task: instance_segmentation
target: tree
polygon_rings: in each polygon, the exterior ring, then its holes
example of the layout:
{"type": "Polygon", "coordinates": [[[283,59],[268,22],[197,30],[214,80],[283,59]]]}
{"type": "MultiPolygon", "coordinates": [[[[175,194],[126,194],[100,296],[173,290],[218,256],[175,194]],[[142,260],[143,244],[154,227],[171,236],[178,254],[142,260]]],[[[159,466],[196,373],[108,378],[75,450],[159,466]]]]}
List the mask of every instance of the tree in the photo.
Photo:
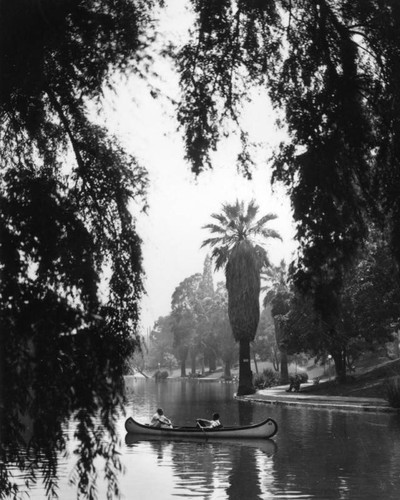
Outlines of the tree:
{"type": "Polygon", "coordinates": [[[194,348],[196,331],[198,322],[196,312],[196,295],[203,277],[199,272],[182,281],[176,288],[172,296],[171,306],[172,330],[174,334],[174,345],[177,354],[176,357],[181,361],[181,376],[186,376],[186,360],[189,353],[194,348]]]}
{"type": "Polygon", "coordinates": [[[279,351],[276,340],[275,327],[271,311],[271,306],[268,305],[262,309],[256,337],[253,344],[253,353],[259,356],[261,361],[268,361],[272,362],[275,371],[280,371],[280,360],[279,351]]]}
{"type": "Polygon", "coordinates": [[[270,283],[264,287],[267,291],[264,300],[264,306],[271,305],[271,313],[274,320],[276,343],[278,347],[280,354],[281,383],[285,384],[289,382],[286,330],[285,328],[286,316],[290,310],[291,291],[287,283],[287,270],[285,262],[282,260],[279,267],[271,267],[265,271],[264,276],[270,283]]]}
{"type": "Polygon", "coordinates": [[[146,171],[106,131],[91,120],[104,88],[111,87],[115,73],[141,72],[139,61],[145,59],[146,33],[152,37],[149,9],[153,2],[89,0],[85,2],[66,0],[60,2],[23,0],[19,2],[3,1],[0,5],[0,142],[2,153],[0,193],[0,270],[1,274],[0,351],[0,497],[11,495],[16,490],[7,465],[15,461],[25,470],[28,484],[35,481],[36,469],[42,465],[49,497],[55,497],[58,452],[65,450],[67,437],[62,426],[73,414],[77,421],[77,473],[73,477],[81,494],[92,497],[93,464],[98,456],[104,458],[109,482],[108,498],[118,496],[118,484],[115,477],[120,467],[118,456],[114,451],[118,440],[115,427],[115,418],[123,404],[123,380],[124,364],[140,341],[137,335],[138,305],[143,292],[141,244],[130,208],[133,199],[142,208],[147,182],[146,171]],[[15,444],[24,443],[28,427],[32,430],[29,440],[29,454],[20,453],[15,444]],[[107,439],[111,445],[102,446],[107,439]]]}
{"type": "Polygon", "coordinates": [[[228,380],[232,379],[231,370],[232,364],[237,357],[235,344],[229,320],[228,311],[228,296],[225,284],[222,281],[216,284],[216,291],[214,296],[213,307],[210,313],[210,320],[211,328],[214,333],[215,339],[217,341],[216,348],[224,364],[224,378],[228,380]]]}
{"type": "Polygon", "coordinates": [[[300,251],[292,267],[293,280],[302,292],[311,294],[334,342],[338,330],[335,326],[340,307],[340,296],[347,274],[367,237],[371,219],[389,230],[392,253],[400,264],[400,203],[398,194],[400,183],[400,92],[398,64],[400,57],[400,6],[397,0],[385,2],[378,0],[279,0],[269,2],[229,1],[192,2],[195,18],[189,40],[179,54],[182,95],[178,117],[185,130],[186,153],[196,173],[211,165],[210,151],[216,149],[227,119],[238,125],[243,148],[238,157],[238,164],[247,175],[251,175],[248,134],[240,125],[240,106],[255,87],[263,87],[276,108],[281,112],[280,119],[288,132],[288,139],[282,143],[273,158],[273,179],[284,183],[290,194],[300,251]]]}
{"type": "Polygon", "coordinates": [[[158,364],[162,365],[167,354],[173,355],[173,339],[174,335],[172,329],[173,321],[170,314],[163,317],[159,317],[155,323],[150,333],[148,352],[150,360],[150,366],[154,368],[158,366],[158,364]]]}
{"type": "Polygon", "coordinates": [[[269,261],[265,250],[255,241],[260,237],[266,239],[280,237],[276,231],[264,227],[267,223],[277,217],[273,214],[269,214],[256,220],[259,208],[253,199],[246,207],[244,203],[238,201],[234,204],[223,204],[221,214],[212,214],[211,216],[218,224],[212,223],[205,226],[214,236],[204,241],[202,246],[210,245],[213,249],[212,256],[215,262],[216,269],[225,268],[226,280],[226,285],[228,292],[228,313],[234,339],[239,343],[239,382],[238,395],[254,393],[250,363],[250,341],[254,340],[259,320],[260,310],[259,302],[260,284],[260,273],[262,266],[269,266],[269,261]]]}
{"type": "Polygon", "coordinates": [[[212,272],[212,263],[210,257],[207,255],[204,261],[202,277],[195,299],[195,308],[197,316],[196,349],[197,353],[202,351],[202,372],[204,372],[204,365],[207,360],[210,371],[216,370],[217,354],[216,348],[217,342],[216,334],[211,323],[211,317],[215,304],[216,297],[215,296],[212,272]]]}
{"type": "Polygon", "coordinates": [[[396,277],[397,267],[388,247],[387,241],[372,230],[372,237],[347,275],[339,301],[339,312],[334,325],[336,330],[334,334],[330,331],[332,324],[325,322],[323,317],[316,308],[312,297],[300,294],[298,290],[293,290],[288,312],[285,319],[285,332],[289,352],[297,352],[308,351],[322,358],[331,353],[334,360],[337,375],[340,380],[345,380],[347,367],[367,350],[374,350],[393,338],[393,333],[399,328],[399,320],[400,288],[396,277]]]}

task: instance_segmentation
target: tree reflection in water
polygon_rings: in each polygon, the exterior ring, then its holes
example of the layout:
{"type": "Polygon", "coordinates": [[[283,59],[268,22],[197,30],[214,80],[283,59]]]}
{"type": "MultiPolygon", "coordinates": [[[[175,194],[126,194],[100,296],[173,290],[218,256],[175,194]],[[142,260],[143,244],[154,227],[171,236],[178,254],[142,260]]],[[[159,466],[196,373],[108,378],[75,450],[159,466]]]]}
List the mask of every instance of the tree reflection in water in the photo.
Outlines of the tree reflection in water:
{"type": "MultiPolygon", "coordinates": [[[[188,438],[184,440],[156,438],[145,439],[127,434],[124,441],[130,449],[137,448],[140,453],[140,448],[148,442],[157,457],[158,465],[166,464],[172,468],[174,480],[174,488],[178,491],[177,496],[185,494],[196,497],[209,498],[215,490],[224,490],[228,499],[261,498],[262,493],[261,479],[265,487],[265,470],[273,467],[266,465],[272,461],[272,456],[276,453],[277,447],[275,442],[271,440],[234,440],[222,439],[218,441],[199,438],[188,438]]],[[[136,483],[136,477],[131,480],[136,483]]]]}
{"type": "Polygon", "coordinates": [[[286,410],[283,416],[287,432],[279,432],[279,452],[274,457],[273,463],[274,489],[292,497],[298,495],[315,498],[338,499],[342,498],[361,499],[372,498],[397,499],[400,473],[400,443],[399,438],[400,423],[397,415],[372,415],[341,412],[302,409],[295,411],[286,410]]]}
{"type": "Polygon", "coordinates": [[[25,363],[20,365],[17,387],[12,382],[3,392],[8,396],[2,409],[0,479],[0,498],[21,498],[24,490],[29,492],[38,477],[42,478],[48,498],[56,498],[57,492],[59,459],[65,454],[69,438],[76,439],[77,447],[74,451],[76,463],[72,479],[79,493],[88,498],[95,498],[95,487],[96,471],[93,463],[99,458],[103,459],[108,498],[117,498],[119,494],[117,477],[121,469],[119,455],[116,451],[118,440],[115,424],[123,408],[122,342],[112,334],[107,326],[99,324],[95,331],[88,329],[83,333],[70,337],[60,337],[57,331],[52,339],[50,328],[36,334],[35,356],[30,355],[29,350],[20,352],[26,355],[25,363]],[[112,359],[115,363],[110,367],[112,359]]]}

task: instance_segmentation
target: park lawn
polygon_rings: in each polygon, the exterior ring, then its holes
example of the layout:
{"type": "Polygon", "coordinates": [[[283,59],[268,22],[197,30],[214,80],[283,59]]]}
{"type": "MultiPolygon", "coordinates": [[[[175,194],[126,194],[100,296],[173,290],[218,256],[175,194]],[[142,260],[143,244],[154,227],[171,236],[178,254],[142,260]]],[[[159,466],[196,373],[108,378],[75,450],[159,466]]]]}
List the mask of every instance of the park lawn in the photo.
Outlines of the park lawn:
{"type": "Polygon", "coordinates": [[[367,370],[349,376],[347,383],[338,383],[335,381],[330,381],[322,382],[317,385],[308,386],[301,389],[302,392],[307,392],[311,394],[321,395],[374,398],[384,398],[386,392],[385,385],[388,380],[392,377],[400,375],[400,358],[382,363],[376,366],[368,368],[367,370]]]}

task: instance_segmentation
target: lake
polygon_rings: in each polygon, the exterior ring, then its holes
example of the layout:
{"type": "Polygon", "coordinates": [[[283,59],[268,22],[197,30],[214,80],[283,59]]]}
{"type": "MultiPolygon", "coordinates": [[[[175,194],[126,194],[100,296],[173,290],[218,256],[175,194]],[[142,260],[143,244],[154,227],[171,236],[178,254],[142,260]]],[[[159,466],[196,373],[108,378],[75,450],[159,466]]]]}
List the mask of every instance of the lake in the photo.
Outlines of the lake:
{"type": "MultiPolygon", "coordinates": [[[[162,407],[167,415],[177,425],[192,425],[198,417],[210,418],[214,410],[220,413],[224,425],[245,425],[271,417],[277,421],[280,430],[273,440],[235,440],[211,442],[200,440],[148,440],[126,436],[124,428],[125,416],[121,416],[117,426],[121,437],[121,456],[126,472],[120,479],[120,488],[125,498],[142,500],[215,499],[249,500],[258,499],[380,499],[398,499],[400,488],[400,415],[318,409],[308,409],[238,401],[233,398],[236,384],[193,380],[182,381],[176,380],[158,382],[128,377],[126,383],[128,402],[126,413],[141,422],[147,423],[158,407],[162,407]]],[[[72,455],[61,460],[59,500],[74,500],[77,492],[67,482],[73,463],[72,455]]],[[[30,491],[30,498],[36,500],[44,498],[43,488],[39,485],[30,491]]],[[[99,500],[106,499],[105,484],[99,483],[99,500]]]]}

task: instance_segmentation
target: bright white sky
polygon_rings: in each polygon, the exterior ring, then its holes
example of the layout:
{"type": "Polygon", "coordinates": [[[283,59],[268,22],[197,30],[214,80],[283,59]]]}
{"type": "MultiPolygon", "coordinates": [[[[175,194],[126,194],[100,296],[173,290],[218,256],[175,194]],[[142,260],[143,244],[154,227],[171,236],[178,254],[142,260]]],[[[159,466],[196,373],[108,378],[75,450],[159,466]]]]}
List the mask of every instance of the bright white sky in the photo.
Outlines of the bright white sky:
{"type": "MultiPolygon", "coordinates": [[[[255,198],[260,207],[260,216],[273,212],[279,217],[268,226],[278,230],[284,241],[270,240],[266,246],[275,265],[283,258],[289,262],[295,249],[289,202],[282,189],[276,187],[272,194],[270,184],[270,169],[267,163],[268,158],[283,136],[274,125],[275,118],[266,96],[255,95],[254,101],[247,106],[244,114],[246,126],[251,134],[251,139],[259,144],[256,151],[256,167],[252,181],[247,181],[236,171],[235,160],[238,150],[238,141],[233,135],[223,143],[213,159],[213,170],[205,172],[195,179],[184,159],[182,133],[177,131],[177,123],[173,116],[173,108],[168,102],[152,98],[146,85],[142,81],[130,80],[119,85],[117,95],[106,97],[107,126],[149,171],[150,183],[148,198],[149,209],[147,215],[138,214],[138,229],[143,241],[144,264],[147,294],[142,304],[142,324],[145,329],[149,328],[159,316],[168,314],[173,291],[183,279],[202,270],[207,249],[201,249],[201,243],[209,234],[201,227],[210,222],[210,214],[220,211],[222,203],[255,198]]],[[[172,7],[162,24],[170,30],[179,30],[174,36],[179,35],[188,23],[188,16],[183,12],[181,0],[170,0],[172,7]]],[[[177,96],[177,78],[165,61],[159,61],[156,68],[163,78],[160,85],[169,95],[177,96]]],[[[221,273],[216,279],[224,279],[221,273]]]]}

